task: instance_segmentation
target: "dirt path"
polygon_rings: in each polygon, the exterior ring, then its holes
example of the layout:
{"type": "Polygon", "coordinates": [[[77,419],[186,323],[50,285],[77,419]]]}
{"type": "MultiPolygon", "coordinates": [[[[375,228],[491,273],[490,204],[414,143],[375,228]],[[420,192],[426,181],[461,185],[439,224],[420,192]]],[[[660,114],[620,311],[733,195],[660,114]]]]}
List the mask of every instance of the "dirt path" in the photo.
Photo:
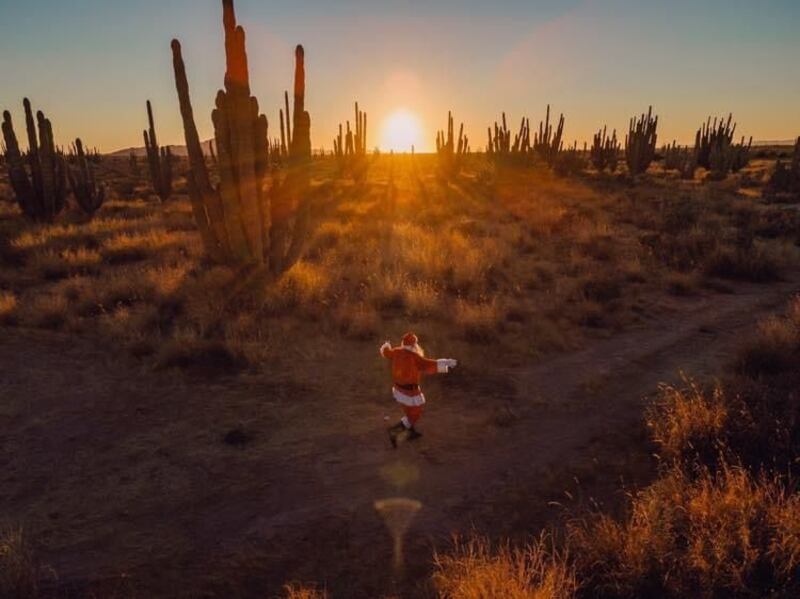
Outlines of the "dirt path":
{"type": "Polygon", "coordinates": [[[699,376],[715,372],[752,325],[800,290],[800,275],[771,286],[739,286],[735,294],[676,300],[673,315],[573,353],[556,356],[527,369],[509,368],[493,373],[491,381],[509,379],[515,386],[496,388],[463,372],[435,389],[444,400],[431,403],[426,419],[424,440],[393,452],[385,444],[382,403],[330,405],[318,387],[300,388],[284,381],[255,376],[227,382],[193,383],[174,375],[149,372],[122,355],[107,354],[89,342],[45,333],[0,328],[0,509],[8,520],[23,523],[37,539],[44,559],[77,594],[107,578],[126,573],[169,596],[272,596],[287,579],[324,581],[337,597],[374,597],[394,591],[408,597],[423,593],[415,579],[428,568],[431,546],[456,531],[483,530],[506,536],[554,517],[547,501],[560,493],[566,473],[583,472],[588,480],[582,484],[593,493],[617,486],[615,464],[628,458],[619,449],[641,430],[642,398],[664,381],[676,381],[680,369],[699,376]],[[386,497],[408,497],[423,504],[406,540],[407,568],[402,575],[391,569],[392,544],[373,502],[386,497]],[[238,425],[254,435],[242,450],[221,443],[221,434],[238,425]]]}

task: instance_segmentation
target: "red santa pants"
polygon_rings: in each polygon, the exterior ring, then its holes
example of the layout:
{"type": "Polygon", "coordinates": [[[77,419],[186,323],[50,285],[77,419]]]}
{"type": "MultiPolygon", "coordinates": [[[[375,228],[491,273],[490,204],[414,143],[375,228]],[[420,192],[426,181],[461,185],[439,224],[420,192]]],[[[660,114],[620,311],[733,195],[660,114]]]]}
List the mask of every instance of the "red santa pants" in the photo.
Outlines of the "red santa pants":
{"type": "Polygon", "coordinates": [[[422,415],[423,409],[423,405],[415,406],[409,406],[401,404],[405,415],[402,422],[406,428],[410,428],[414,427],[416,423],[422,415]]]}

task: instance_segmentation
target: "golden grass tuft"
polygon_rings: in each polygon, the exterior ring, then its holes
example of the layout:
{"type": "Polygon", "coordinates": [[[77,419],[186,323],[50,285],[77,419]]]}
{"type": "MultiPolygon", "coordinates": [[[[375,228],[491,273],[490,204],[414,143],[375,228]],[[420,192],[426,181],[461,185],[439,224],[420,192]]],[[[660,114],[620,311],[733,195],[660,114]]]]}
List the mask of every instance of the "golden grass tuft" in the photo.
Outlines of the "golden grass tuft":
{"type": "Polygon", "coordinates": [[[718,385],[710,391],[705,391],[694,381],[686,381],[685,387],[662,386],[658,401],[647,413],[646,420],[654,441],[658,444],[661,456],[668,459],[677,459],[683,457],[685,452],[713,451],[715,442],[723,436],[729,417],[729,410],[722,387],[718,385]]]}
{"type": "Polygon", "coordinates": [[[0,291],[0,324],[6,323],[4,324],[12,323],[15,319],[15,315],[18,302],[14,293],[7,291],[0,291]]]}
{"type": "Polygon", "coordinates": [[[568,563],[567,556],[555,550],[547,537],[543,536],[523,548],[512,548],[506,544],[494,550],[486,539],[474,538],[465,541],[457,540],[454,548],[449,554],[436,554],[433,581],[441,599],[493,599],[501,597],[505,599],[570,599],[575,597],[577,586],[574,573],[568,563]]]}
{"type": "Polygon", "coordinates": [[[314,587],[311,587],[298,584],[289,584],[284,587],[285,595],[285,599],[329,599],[329,594],[324,590],[320,590],[314,587]]]}

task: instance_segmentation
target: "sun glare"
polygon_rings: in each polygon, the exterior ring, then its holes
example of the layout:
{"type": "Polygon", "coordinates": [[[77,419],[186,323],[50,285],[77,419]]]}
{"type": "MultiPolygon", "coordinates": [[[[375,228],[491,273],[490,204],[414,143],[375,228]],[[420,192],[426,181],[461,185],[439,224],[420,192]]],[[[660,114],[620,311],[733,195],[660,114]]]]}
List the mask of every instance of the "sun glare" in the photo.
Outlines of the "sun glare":
{"type": "Polygon", "coordinates": [[[425,145],[422,135],[422,127],[417,116],[407,110],[397,110],[387,117],[383,124],[381,139],[381,148],[385,151],[408,152],[414,147],[418,150],[425,145]]]}

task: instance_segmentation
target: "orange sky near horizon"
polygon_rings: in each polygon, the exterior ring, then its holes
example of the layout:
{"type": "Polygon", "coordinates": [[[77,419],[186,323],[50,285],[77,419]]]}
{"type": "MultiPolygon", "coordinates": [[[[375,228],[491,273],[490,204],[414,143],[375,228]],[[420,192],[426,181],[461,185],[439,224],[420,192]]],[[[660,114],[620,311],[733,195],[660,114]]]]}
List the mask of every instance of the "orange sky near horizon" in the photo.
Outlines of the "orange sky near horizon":
{"type": "MultiPolygon", "coordinates": [[[[266,4],[257,0],[236,0],[239,21],[247,31],[253,92],[271,123],[271,137],[279,136],[277,117],[284,89],[291,89],[294,44],[304,43],[307,62],[307,107],[312,117],[312,145],[330,150],[339,123],[352,118],[356,99],[369,116],[369,148],[389,145],[390,138],[381,134],[389,118],[401,110],[416,117],[419,129],[417,151],[431,151],[451,109],[458,124],[463,121],[473,149],[484,148],[487,128],[505,110],[513,130],[526,115],[536,128],[548,105],[566,117],[565,141],[586,141],[606,123],[623,139],[629,118],[653,105],[660,117],[659,142],[692,143],[695,130],[708,116],[734,114],[740,133],[761,140],[789,140],[800,134],[800,37],[794,33],[800,20],[800,3],[778,0],[759,2],[709,0],[702,8],[687,0],[671,3],[625,0],[511,0],[493,8],[473,0],[433,0],[424,7],[408,7],[398,2],[347,0],[335,4],[312,0],[300,7],[287,0],[266,4]]],[[[183,144],[183,135],[172,76],[170,38],[182,39],[197,123],[204,140],[213,136],[209,113],[224,73],[220,0],[175,0],[168,2],[111,3],[100,0],[73,0],[68,7],[54,0],[31,0],[8,7],[0,24],[0,72],[4,73],[0,107],[11,110],[20,136],[23,95],[52,119],[58,143],[65,145],[76,136],[106,152],[142,145],[141,132],[146,125],[145,100],[153,100],[161,144],[183,144]],[[49,35],[38,34],[43,25],[49,35]]]]}

